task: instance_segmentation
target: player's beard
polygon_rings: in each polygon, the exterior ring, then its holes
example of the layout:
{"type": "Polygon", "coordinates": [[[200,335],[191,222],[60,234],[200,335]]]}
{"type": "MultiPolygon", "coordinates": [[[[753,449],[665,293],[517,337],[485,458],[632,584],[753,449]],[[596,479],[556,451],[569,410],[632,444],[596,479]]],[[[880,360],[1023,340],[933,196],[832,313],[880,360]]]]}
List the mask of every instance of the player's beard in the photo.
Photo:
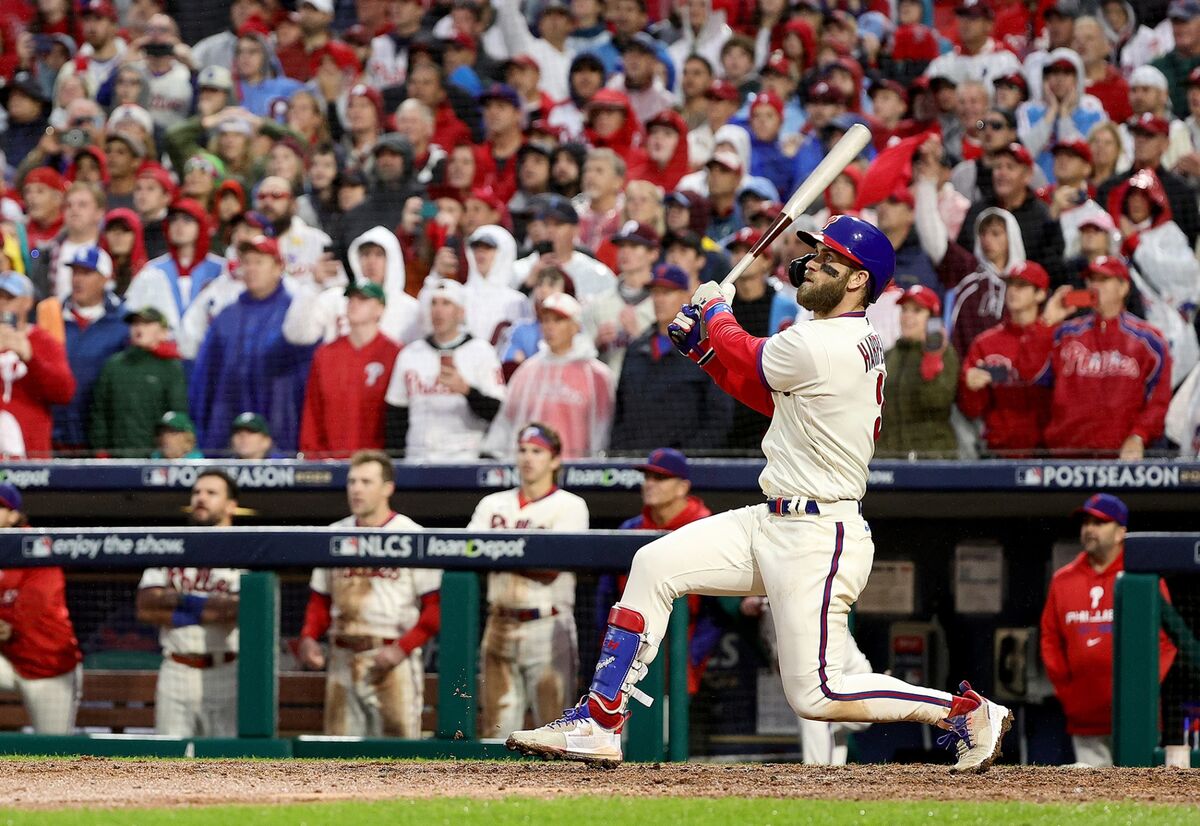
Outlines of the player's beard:
{"type": "Polygon", "coordinates": [[[847,284],[850,273],[848,272],[843,275],[820,284],[807,280],[802,283],[797,292],[797,303],[801,306],[819,316],[827,314],[837,307],[846,294],[847,284]]]}
{"type": "Polygon", "coordinates": [[[220,524],[220,518],[213,512],[206,509],[200,511],[193,510],[189,515],[188,520],[191,526],[213,527],[220,524]]]}

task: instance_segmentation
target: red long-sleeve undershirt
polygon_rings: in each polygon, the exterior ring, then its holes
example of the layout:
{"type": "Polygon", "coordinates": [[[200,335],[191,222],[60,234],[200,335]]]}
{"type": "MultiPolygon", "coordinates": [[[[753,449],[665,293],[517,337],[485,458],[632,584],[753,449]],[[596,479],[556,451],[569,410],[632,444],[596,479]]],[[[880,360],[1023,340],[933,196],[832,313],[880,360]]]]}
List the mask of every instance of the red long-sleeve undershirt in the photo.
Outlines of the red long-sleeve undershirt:
{"type": "MultiPolygon", "coordinates": [[[[421,596],[421,610],[416,624],[397,640],[396,645],[407,654],[427,643],[440,629],[440,592],[434,591],[421,596]]],[[[310,597],[306,607],[305,620],[300,636],[304,638],[319,639],[327,632],[331,624],[331,596],[310,590],[310,597]]]]}
{"type": "Polygon", "coordinates": [[[745,405],[767,416],[771,416],[774,411],[773,397],[761,369],[762,351],[768,339],[755,337],[744,330],[737,322],[731,312],[717,312],[707,321],[708,345],[714,351],[712,356],[702,367],[714,380],[721,389],[745,405]]]}

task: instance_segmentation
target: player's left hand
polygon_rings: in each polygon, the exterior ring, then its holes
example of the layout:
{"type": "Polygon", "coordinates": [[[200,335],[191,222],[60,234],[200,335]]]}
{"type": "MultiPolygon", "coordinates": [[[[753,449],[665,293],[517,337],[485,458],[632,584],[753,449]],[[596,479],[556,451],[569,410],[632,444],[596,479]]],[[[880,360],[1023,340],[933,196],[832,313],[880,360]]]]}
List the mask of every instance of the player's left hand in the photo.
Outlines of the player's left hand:
{"type": "Polygon", "coordinates": [[[668,335],[676,349],[683,355],[687,356],[690,352],[698,346],[703,334],[703,326],[700,320],[699,311],[691,305],[685,305],[669,325],[667,329],[668,335]]]}
{"type": "Polygon", "coordinates": [[[692,306],[703,309],[711,302],[718,300],[728,305],[733,299],[735,291],[734,285],[724,286],[718,282],[705,282],[700,284],[689,302],[692,306]]]}
{"type": "Polygon", "coordinates": [[[398,645],[386,645],[379,650],[366,674],[367,682],[374,684],[382,681],[388,673],[405,659],[406,655],[398,645]]]}

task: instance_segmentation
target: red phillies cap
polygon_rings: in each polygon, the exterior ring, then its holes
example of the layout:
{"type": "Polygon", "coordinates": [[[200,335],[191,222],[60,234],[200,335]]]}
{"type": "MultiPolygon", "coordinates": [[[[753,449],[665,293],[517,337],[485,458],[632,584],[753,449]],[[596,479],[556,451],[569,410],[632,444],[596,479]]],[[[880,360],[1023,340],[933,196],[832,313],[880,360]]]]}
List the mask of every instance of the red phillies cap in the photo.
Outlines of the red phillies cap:
{"type": "Polygon", "coordinates": [[[783,75],[790,75],[791,69],[791,62],[781,50],[775,50],[769,57],[767,62],[763,70],[764,75],[768,72],[783,75]]]}
{"type": "Polygon", "coordinates": [[[891,91],[900,97],[900,98],[906,105],[909,101],[909,97],[907,89],[897,81],[889,79],[871,84],[868,94],[873,99],[876,94],[881,91],[891,91]]]}
{"type": "Polygon", "coordinates": [[[174,199],[176,193],[177,185],[170,172],[159,164],[151,162],[147,162],[142,164],[137,173],[137,178],[145,178],[153,180],[159,184],[166,193],[174,199]]]}
{"type": "Polygon", "coordinates": [[[1090,147],[1087,142],[1080,138],[1077,138],[1072,140],[1060,141],[1053,146],[1053,153],[1066,152],[1073,154],[1090,164],[1093,162],[1090,147]]]}
{"type": "Polygon", "coordinates": [[[1050,279],[1046,270],[1036,262],[1027,260],[1014,268],[1005,276],[1005,280],[1021,280],[1039,289],[1048,290],[1050,285],[1050,279]]]}
{"type": "Polygon", "coordinates": [[[726,249],[731,249],[737,246],[743,246],[752,247],[760,241],[763,234],[760,230],[750,227],[743,227],[733,234],[725,244],[726,249]]]}
{"type": "Polygon", "coordinates": [[[247,241],[242,241],[238,246],[239,254],[243,255],[247,252],[252,251],[268,255],[278,262],[282,263],[282,258],[277,241],[273,238],[269,238],[263,235],[258,235],[247,241]]]}
{"type": "Polygon", "coordinates": [[[838,90],[826,81],[822,80],[815,83],[810,86],[807,93],[807,101],[810,103],[843,103],[843,97],[838,90]]]}
{"type": "Polygon", "coordinates": [[[710,87],[705,93],[705,97],[711,100],[719,100],[735,102],[739,99],[738,91],[732,84],[727,81],[718,79],[713,81],[710,87]]]}
{"type": "Polygon", "coordinates": [[[912,302],[928,310],[932,315],[937,316],[941,311],[940,299],[932,289],[918,284],[907,288],[899,300],[899,305],[912,302]]]}
{"type": "Polygon", "coordinates": [[[1130,131],[1151,134],[1161,135],[1165,136],[1169,134],[1169,124],[1166,119],[1156,116],[1149,112],[1147,112],[1128,121],[1127,125],[1130,131]]]}
{"type": "Polygon", "coordinates": [[[469,192],[464,200],[475,199],[483,202],[496,211],[503,213],[505,208],[505,203],[496,193],[490,185],[483,186],[474,188],[469,192]]]}
{"type": "Polygon", "coordinates": [[[901,185],[897,185],[888,195],[885,200],[891,201],[904,204],[911,208],[915,208],[915,199],[912,193],[908,187],[901,185]]]}
{"type": "Polygon", "coordinates": [[[356,97],[365,97],[375,106],[377,113],[379,123],[381,126],[385,118],[385,113],[383,100],[381,92],[376,88],[364,83],[358,83],[351,88],[348,94],[348,99],[356,97]]]}
{"type": "Polygon", "coordinates": [[[361,72],[362,66],[357,54],[352,47],[337,41],[331,40],[322,46],[317,48],[310,56],[310,65],[314,72],[319,67],[322,60],[328,55],[339,69],[344,72],[361,72]]]}
{"type": "Polygon", "coordinates": [[[1007,154],[1020,164],[1028,167],[1032,167],[1034,163],[1032,156],[1024,146],[1017,142],[1013,142],[998,150],[997,154],[1007,154]]]}
{"type": "Polygon", "coordinates": [[[461,48],[473,51],[477,51],[477,41],[472,35],[462,32],[457,32],[446,41],[448,46],[461,48]]]}
{"type": "Polygon", "coordinates": [[[31,184],[41,184],[60,192],[65,192],[67,188],[66,182],[60,173],[50,167],[42,166],[33,169],[26,175],[22,185],[23,187],[31,184]]]}
{"type": "Polygon", "coordinates": [[[1019,72],[1015,72],[1001,77],[993,81],[994,86],[1004,85],[1019,89],[1028,98],[1028,83],[1023,75],[1019,72]]]}
{"type": "Polygon", "coordinates": [[[1060,71],[1074,73],[1076,68],[1073,62],[1069,59],[1065,57],[1061,57],[1046,64],[1043,70],[1044,74],[1055,71],[1060,71]]]}
{"type": "Polygon", "coordinates": [[[91,16],[103,17],[111,20],[115,22],[119,22],[119,16],[117,10],[114,5],[106,0],[85,0],[80,5],[79,13],[82,17],[91,16]]]}
{"type": "Polygon", "coordinates": [[[955,13],[957,16],[973,18],[990,19],[994,19],[995,15],[994,11],[990,3],[985,0],[965,0],[956,8],[955,13]]]}
{"type": "Polygon", "coordinates": [[[1127,281],[1131,280],[1129,269],[1126,263],[1120,258],[1112,256],[1102,256],[1093,260],[1088,266],[1086,271],[1087,277],[1095,276],[1101,278],[1115,278],[1127,281]]]}
{"type": "Polygon", "coordinates": [[[1192,69],[1187,78],[1187,86],[1193,86],[1200,85],[1200,66],[1195,67],[1197,68],[1192,69]]]}
{"type": "Polygon", "coordinates": [[[765,90],[758,93],[751,98],[750,108],[752,112],[754,108],[761,106],[768,106],[774,109],[777,113],[782,114],[783,108],[783,102],[777,94],[769,90],[765,90]]]}

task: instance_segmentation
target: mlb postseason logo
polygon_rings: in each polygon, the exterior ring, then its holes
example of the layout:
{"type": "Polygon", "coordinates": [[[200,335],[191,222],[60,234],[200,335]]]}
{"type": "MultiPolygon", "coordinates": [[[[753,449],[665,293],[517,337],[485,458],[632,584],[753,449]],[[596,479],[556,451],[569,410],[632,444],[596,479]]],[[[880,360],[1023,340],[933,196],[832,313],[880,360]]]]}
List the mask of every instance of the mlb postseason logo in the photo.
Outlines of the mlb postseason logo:
{"type": "Polygon", "coordinates": [[[514,468],[510,466],[480,467],[477,473],[477,485],[481,488],[490,488],[505,489],[519,485],[519,476],[514,468]]]}
{"type": "Polygon", "coordinates": [[[50,537],[44,536],[37,537],[27,537],[23,538],[22,547],[22,554],[25,558],[38,559],[48,558],[52,556],[52,541],[50,537]]]}
{"type": "Polygon", "coordinates": [[[355,536],[333,536],[330,541],[330,556],[337,558],[371,558],[404,559],[413,556],[413,537],[392,535],[359,535],[355,536]]]}
{"type": "Polygon", "coordinates": [[[1043,478],[1042,469],[1038,467],[1017,468],[1016,485],[1023,486],[1041,487],[1043,478]]]}
{"type": "Polygon", "coordinates": [[[149,487],[165,487],[169,485],[170,481],[167,467],[147,467],[142,469],[142,477],[143,485],[149,487]]]}

